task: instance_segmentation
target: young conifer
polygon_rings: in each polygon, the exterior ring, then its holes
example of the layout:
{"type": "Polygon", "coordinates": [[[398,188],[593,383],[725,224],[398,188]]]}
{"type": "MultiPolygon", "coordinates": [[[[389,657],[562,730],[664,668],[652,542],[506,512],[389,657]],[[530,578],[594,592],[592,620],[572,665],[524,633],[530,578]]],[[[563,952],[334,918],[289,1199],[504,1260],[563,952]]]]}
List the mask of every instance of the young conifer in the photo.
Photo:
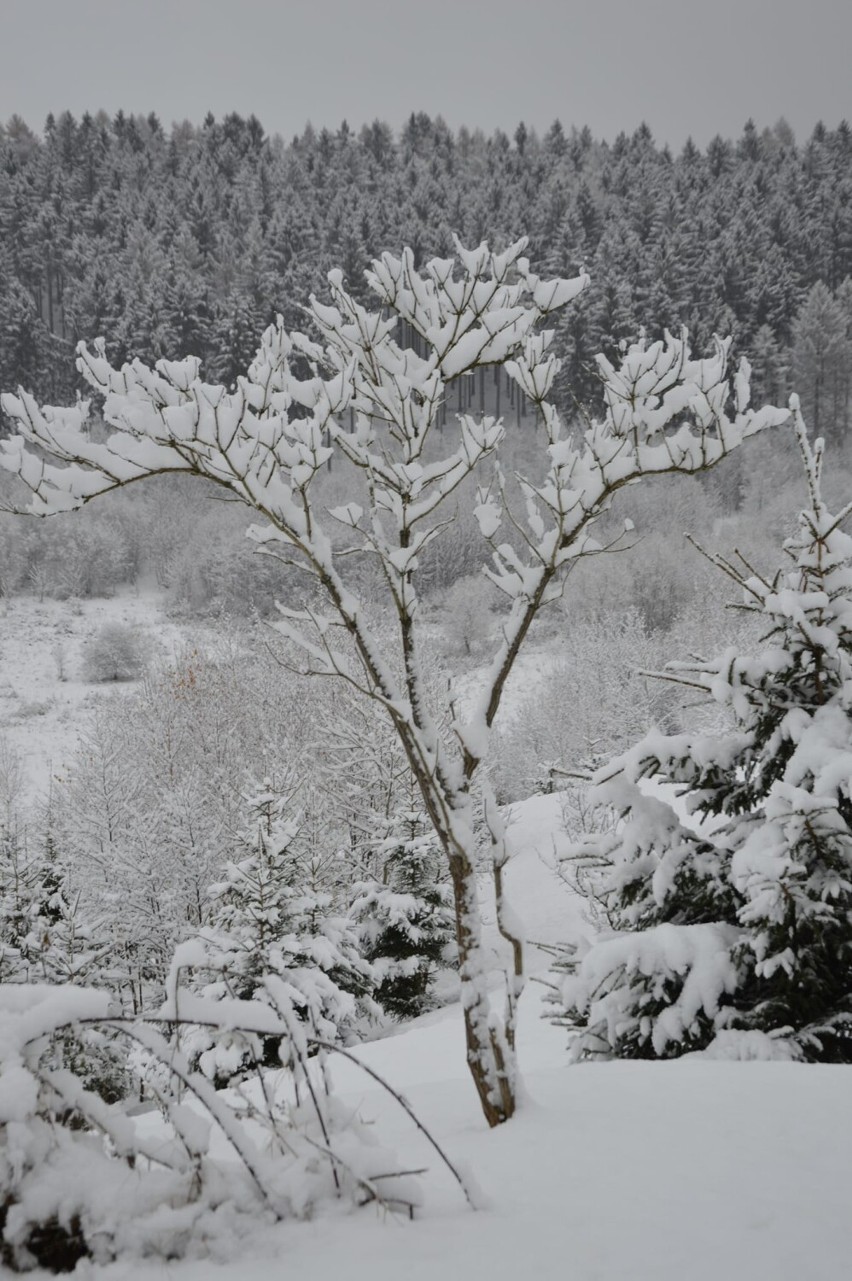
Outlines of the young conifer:
{"type": "MultiPolygon", "coordinates": [[[[274,974],[284,980],[287,996],[296,1014],[307,1023],[311,1033],[327,1041],[345,1041],[359,1014],[357,998],[368,993],[372,980],[370,968],[360,955],[353,923],[335,911],[330,894],[314,887],[300,842],[300,821],[288,790],[267,779],[246,796],[247,824],[239,836],[237,858],[227,865],[225,880],[213,888],[219,903],[211,926],[201,932],[208,969],[215,977],[203,987],[204,995],[265,1000],[263,978],[274,974]]],[[[222,1082],[240,1074],[252,1061],[252,1049],[245,1037],[214,1038],[200,1030],[192,1036],[191,1056],[210,1076],[222,1082]]],[[[253,1049],[263,1064],[278,1065],[278,1038],[272,1036],[253,1049]]]]}
{"type": "Polygon", "coordinates": [[[373,995],[383,1009],[395,1019],[410,1019],[434,1007],[433,987],[436,971],[445,961],[454,936],[451,891],[447,881],[440,881],[440,851],[426,816],[414,807],[397,813],[390,835],[381,844],[378,852],[383,865],[383,879],[358,884],[352,910],[354,918],[360,922],[365,956],[375,969],[377,985],[373,995]]]}
{"type": "Polygon", "coordinates": [[[597,774],[597,795],[620,810],[624,821],[613,833],[590,839],[579,853],[582,858],[608,860],[603,896],[612,930],[584,952],[564,957],[554,999],[561,1021],[581,1031],[573,1043],[573,1056],[672,1057],[697,1048],[732,1057],[787,1057],[836,1062],[852,1062],[852,540],[842,527],[852,512],[852,502],[832,515],[821,496],[822,441],[811,448],[795,398],[794,425],[807,479],[809,501],[786,548],[794,567],[768,581],[740,557],[737,564],[715,555],[712,560],[743,589],[747,607],[767,622],[761,650],[752,656],[729,650],[714,660],[671,665],[669,677],[703,691],[729,711],[734,728],[720,736],[652,733],[597,774]],[[651,793],[647,780],[669,785],[651,793]]]}

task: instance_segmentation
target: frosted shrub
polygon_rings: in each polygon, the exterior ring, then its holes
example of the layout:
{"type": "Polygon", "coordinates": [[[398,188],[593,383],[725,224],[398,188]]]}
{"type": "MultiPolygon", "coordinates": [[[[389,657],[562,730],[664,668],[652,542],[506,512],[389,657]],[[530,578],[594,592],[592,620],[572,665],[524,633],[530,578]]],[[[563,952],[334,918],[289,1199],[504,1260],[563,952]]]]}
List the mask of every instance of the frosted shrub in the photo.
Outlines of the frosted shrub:
{"type": "MultiPolygon", "coordinates": [[[[706,541],[712,534],[720,506],[710,485],[697,478],[674,494],[660,478],[625,493],[619,512],[624,511],[634,527],[626,537],[637,545],[635,556],[600,556],[578,564],[559,609],[563,626],[572,627],[582,622],[607,623],[626,612],[637,612],[647,632],[669,631],[682,611],[705,593],[714,576],[699,554],[684,544],[684,534],[688,532],[706,541]]],[[[622,528],[611,516],[607,521],[607,541],[618,537],[622,528]]]]}
{"type": "Polygon", "coordinates": [[[139,568],[139,545],[129,504],[123,503],[118,514],[115,509],[96,515],[88,511],[81,521],[62,519],[55,523],[22,528],[0,515],[0,544],[3,548],[3,560],[0,569],[0,595],[11,595],[29,588],[42,599],[46,596],[55,599],[110,597],[121,586],[134,578],[139,568]]]}
{"type": "MultiPolygon", "coordinates": [[[[283,982],[274,975],[265,981],[266,1001],[208,1001],[179,991],[178,976],[194,958],[191,944],[175,957],[167,1002],[151,1022],[114,1016],[106,993],[68,986],[0,985],[0,1263],[22,1272],[39,1266],[69,1272],[81,1259],[175,1258],[234,1255],[260,1223],[314,1215],[320,1203],[343,1199],[359,1205],[372,1203],[411,1215],[420,1199],[414,1176],[399,1172],[395,1159],[347,1108],[340,1108],[331,1094],[323,1044],[308,1039],[293,1011],[283,982]],[[93,1027],[113,1030],[138,1049],[127,1061],[154,1084],[161,1115],[157,1127],[147,1117],[143,1127],[87,1090],[71,1068],[59,1066],[55,1043],[71,1031],[93,1027]],[[287,1072],[256,1073],[250,1087],[223,1097],[158,1030],[164,1023],[178,1030],[188,1018],[207,1026],[213,1036],[257,1047],[260,1037],[276,1037],[287,1072]]],[[[395,1096],[470,1198],[460,1177],[402,1099],[395,1096]]]]}
{"type": "Polygon", "coordinates": [[[499,602],[494,589],[481,575],[460,577],[443,595],[444,622],[442,630],[452,650],[465,656],[471,656],[486,650],[492,642],[498,619],[492,607],[499,602]]]}
{"type": "Polygon", "coordinates": [[[435,540],[424,548],[422,564],[423,586],[424,595],[435,595],[450,588],[461,578],[472,578],[480,573],[482,562],[481,538],[478,525],[473,513],[475,494],[469,494],[467,502],[459,504],[453,517],[454,535],[452,540],[435,540]]]}
{"type": "Polygon", "coordinates": [[[530,690],[520,698],[506,734],[501,739],[498,751],[500,797],[517,800],[541,784],[548,771],[585,769],[611,754],[665,715],[669,692],[641,673],[658,666],[662,658],[659,638],[650,635],[638,610],[630,609],[600,619],[573,624],[561,640],[556,660],[548,665],[546,674],[532,672],[530,690]]]}
{"type": "Polygon", "coordinates": [[[552,995],[559,1019],[578,1033],[571,1044],[573,1056],[674,1057],[694,1048],[729,1057],[776,1057],[852,1063],[852,658],[852,538],[841,529],[852,503],[833,516],[821,498],[822,441],[812,451],[796,405],[796,432],[808,481],[809,501],[786,548],[795,567],[770,579],[718,556],[713,559],[744,592],[745,607],[761,621],[764,646],[752,655],[730,648],[717,658],[670,665],[670,678],[712,699],[730,713],[730,727],[721,733],[650,734],[598,772],[596,795],[622,814],[622,824],[582,843],[576,855],[609,867],[597,893],[614,928],[581,950],[564,949],[552,995]]]}
{"type": "Polygon", "coordinates": [[[10,597],[27,582],[27,565],[24,541],[20,527],[11,518],[0,513],[0,545],[4,549],[0,561],[0,598],[10,597]]]}
{"type": "Polygon", "coordinates": [[[150,646],[136,629],[117,623],[107,623],[86,644],[83,655],[82,676],[85,681],[91,683],[121,682],[137,680],[142,676],[150,651],[150,646]]]}
{"type": "Polygon", "coordinates": [[[56,599],[106,597],[112,595],[117,587],[130,578],[130,564],[128,544],[121,527],[116,521],[91,521],[77,529],[66,521],[49,532],[42,549],[47,594],[56,599]]]}
{"type": "MultiPolygon", "coordinates": [[[[374,873],[370,852],[386,833],[386,807],[409,772],[396,739],[373,706],[356,699],[341,685],[324,685],[322,700],[307,700],[304,679],[279,665],[293,656],[283,644],[271,656],[264,628],[220,632],[210,653],[187,647],[167,666],[154,666],[134,689],[95,701],[80,725],[79,743],[52,795],[52,816],[63,858],[74,871],[86,917],[100,919],[113,949],[109,980],[128,1008],[140,1009],[162,999],[162,983],[174,947],[187,931],[213,925],[237,895],[238,883],[229,886],[227,864],[240,864],[250,853],[246,791],[251,779],[274,778],[293,798],[291,814],[299,831],[285,853],[288,903],[298,900],[299,944],[320,948],[324,924],[345,917],[352,883],[374,873]]],[[[234,941],[235,957],[244,946],[234,941]]]]}
{"type": "Polygon", "coordinates": [[[201,514],[185,538],[178,541],[164,558],[159,571],[159,579],[167,591],[171,608],[183,615],[228,614],[234,617],[243,617],[256,613],[271,613],[274,599],[287,599],[289,593],[281,565],[268,558],[252,556],[250,543],[244,542],[245,522],[236,521],[234,512],[215,510],[201,514]]]}

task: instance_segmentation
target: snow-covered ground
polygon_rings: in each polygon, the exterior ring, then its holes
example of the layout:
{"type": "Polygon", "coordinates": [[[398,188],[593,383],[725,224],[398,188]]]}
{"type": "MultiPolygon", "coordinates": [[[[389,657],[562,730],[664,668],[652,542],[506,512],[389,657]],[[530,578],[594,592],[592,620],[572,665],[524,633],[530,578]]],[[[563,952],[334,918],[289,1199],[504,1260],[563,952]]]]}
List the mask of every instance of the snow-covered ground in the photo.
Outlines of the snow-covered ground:
{"type": "MultiPolygon", "coordinates": [[[[90,599],[73,602],[18,596],[0,601],[0,733],[21,760],[25,797],[46,794],[52,774],[61,773],[77,742],[82,711],[95,699],[106,694],[134,689],[134,683],[95,685],[82,680],[82,662],[87,642],[106,624],[121,624],[149,643],[151,656],[167,660],[185,645],[190,630],[166,618],[160,597],[152,592],[136,594],[129,591],[110,599],[90,599]]],[[[196,637],[201,629],[196,624],[191,633],[196,637]]]]}

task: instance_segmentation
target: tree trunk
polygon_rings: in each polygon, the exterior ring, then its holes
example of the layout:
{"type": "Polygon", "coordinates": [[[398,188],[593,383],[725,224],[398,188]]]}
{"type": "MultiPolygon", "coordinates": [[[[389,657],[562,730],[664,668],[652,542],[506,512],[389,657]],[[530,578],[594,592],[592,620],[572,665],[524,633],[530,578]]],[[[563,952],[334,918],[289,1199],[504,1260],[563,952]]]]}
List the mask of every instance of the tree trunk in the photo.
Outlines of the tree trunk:
{"type": "Polygon", "coordinates": [[[487,985],[487,965],[481,939],[481,921],[474,865],[467,856],[456,852],[450,856],[450,869],[454,895],[461,989],[468,1066],[488,1125],[494,1127],[510,1119],[516,1110],[516,1079],[514,1054],[510,1039],[490,1013],[487,985]]]}

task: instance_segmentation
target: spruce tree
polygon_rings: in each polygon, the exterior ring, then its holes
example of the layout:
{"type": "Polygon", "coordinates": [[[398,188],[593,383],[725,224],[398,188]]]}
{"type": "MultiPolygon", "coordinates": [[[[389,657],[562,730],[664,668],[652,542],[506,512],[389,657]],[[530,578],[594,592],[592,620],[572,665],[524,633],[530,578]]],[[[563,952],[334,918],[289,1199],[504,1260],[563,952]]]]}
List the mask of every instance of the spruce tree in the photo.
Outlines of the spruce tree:
{"type": "Polygon", "coordinates": [[[383,878],[358,884],[351,914],[359,922],[365,957],[373,966],[376,978],[375,999],[386,1013],[398,1020],[410,1019],[434,1007],[433,987],[436,971],[445,961],[454,936],[450,887],[439,879],[440,849],[425,815],[412,806],[395,814],[391,832],[376,851],[383,865],[383,878]]]}
{"type": "Polygon", "coordinates": [[[37,981],[39,976],[37,965],[39,949],[37,941],[40,935],[40,865],[28,851],[24,830],[9,814],[0,816],[0,983],[37,981]]]}
{"type": "Polygon", "coordinates": [[[843,307],[822,281],[817,281],[807,295],[796,317],[792,330],[794,383],[803,389],[803,404],[816,432],[823,432],[833,439],[842,440],[841,433],[846,411],[847,373],[852,353],[843,307]]]}
{"type": "Polygon", "coordinates": [[[552,996],[558,1020],[581,1032],[572,1042],[572,1056],[671,1057],[696,1049],[732,1057],[789,1057],[815,1061],[852,1062],[852,539],[841,527],[852,513],[852,502],[832,515],[821,496],[822,441],[812,449],[794,397],[795,430],[807,477],[809,501],[786,548],[794,567],[767,580],[746,562],[711,558],[745,593],[746,606],[766,624],[763,649],[751,656],[729,650],[714,660],[671,665],[669,677],[704,692],[729,712],[733,728],[721,735],[653,733],[597,773],[597,797],[621,811],[623,823],[605,836],[592,837],[576,853],[582,864],[606,866],[598,891],[611,929],[588,948],[566,948],[552,996]]]}
{"type": "MultiPolygon", "coordinates": [[[[291,1006],[313,1034],[327,1041],[348,1041],[360,1012],[358,998],[368,995],[372,979],[370,968],[359,953],[354,927],[348,919],[334,911],[331,895],[313,885],[300,844],[300,821],[288,789],[268,779],[245,796],[249,819],[238,838],[238,857],[227,865],[225,880],[212,889],[219,901],[211,926],[201,932],[208,970],[213,972],[213,980],[202,985],[206,996],[266,1000],[263,977],[275,974],[284,980],[291,1006]]],[[[221,1084],[244,1071],[252,1062],[252,1048],[245,1037],[213,1037],[201,1031],[193,1034],[188,1051],[206,1072],[221,1084]]],[[[277,1066],[279,1037],[262,1038],[253,1051],[266,1066],[277,1066]]]]}

